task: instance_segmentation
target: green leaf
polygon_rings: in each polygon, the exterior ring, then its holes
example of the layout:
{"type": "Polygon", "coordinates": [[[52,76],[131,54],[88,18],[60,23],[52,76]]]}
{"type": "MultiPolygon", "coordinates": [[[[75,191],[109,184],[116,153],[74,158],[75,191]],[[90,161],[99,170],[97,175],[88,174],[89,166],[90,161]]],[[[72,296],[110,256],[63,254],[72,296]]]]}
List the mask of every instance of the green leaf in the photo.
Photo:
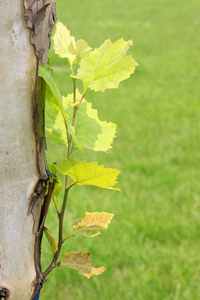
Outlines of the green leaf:
{"type": "Polygon", "coordinates": [[[50,90],[52,94],[51,96],[50,94],[48,99],[52,99],[48,101],[51,103],[49,104],[54,103],[53,107],[60,110],[65,120],[67,119],[65,112],[63,108],[62,101],[62,97],[60,91],[53,78],[51,73],[47,68],[46,66],[42,66],[44,67],[39,67],[38,74],[40,76],[43,78],[49,87],[50,90]]]}
{"type": "Polygon", "coordinates": [[[52,164],[47,163],[48,169],[51,175],[50,178],[50,182],[53,182],[56,178],[56,180],[53,191],[52,196],[53,201],[56,209],[58,212],[59,208],[58,201],[58,196],[62,190],[63,189],[63,185],[62,185],[61,181],[57,175],[56,176],[57,171],[55,167],[55,164],[54,163],[52,164]]]}
{"type": "Polygon", "coordinates": [[[75,43],[71,42],[68,49],[69,49],[70,52],[78,57],[79,59],[88,57],[90,54],[92,50],[92,48],[90,48],[84,40],[81,39],[76,42],[75,43]]]}
{"type": "MultiPolygon", "coordinates": [[[[53,164],[47,163],[47,166],[49,171],[52,176],[53,174],[53,177],[56,176],[57,171],[55,167],[55,164],[53,164]]],[[[54,178],[52,180],[52,177],[50,177],[50,181],[53,182],[54,178]]]]}
{"type": "Polygon", "coordinates": [[[59,110],[59,107],[57,103],[56,99],[51,91],[51,90],[47,84],[46,86],[45,97],[45,101],[49,103],[54,109],[59,110]]]}
{"type": "Polygon", "coordinates": [[[100,229],[107,229],[114,215],[106,212],[100,212],[102,213],[97,212],[93,212],[93,213],[86,212],[84,218],[75,220],[73,223],[73,225],[72,229],[67,237],[74,236],[77,234],[81,234],[84,235],[88,237],[93,237],[100,234],[100,229]]]}
{"type": "Polygon", "coordinates": [[[130,74],[132,74],[137,64],[132,58],[131,56],[125,56],[126,52],[131,45],[132,41],[125,42],[122,38],[114,43],[107,39],[101,47],[95,50],[86,58],[82,60],[80,70],[79,68],[78,74],[79,78],[83,81],[83,85],[84,89],[83,93],[89,88],[96,91],[103,91],[108,88],[117,88],[121,81],[130,77],[130,74]]]}
{"type": "MultiPolygon", "coordinates": [[[[115,136],[116,130],[116,125],[110,122],[108,123],[104,121],[99,120],[97,110],[92,108],[92,104],[87,102],[86,100],[83,100],[80,106],[78,111],[76,124],[75,133],[77,139],[82,148],[90,149],[96,151],[108,151],[111,147],[112,149],[111,145],[115,136]]],[[[71,94],[67,97],[63,97],[63,101],[65,109],[68,114],[69,121],[73,119],[73,94],[71,94]]],[[[81,95],[78,91],[76,93],[79,100],[81,97],[81,95]]]]}
{"type": "MultiPolygon", "coordinates": [[[[66,129],[64,121],[63,114],[55,109],[47,103],[46,102],[45,113],[45,123],[46,137],[58,144],[64,144],[68,145],[68,142],[66,129]]],[[[70,123],[70,118],[69,120],[68,115],[63,108],[64,113],[67,117],[67,121],[66,119],[68,131],[72,138],[77,148],[79,148],[82,152],[82,148],[75,134],[75,130],[70,123]]]]}
{"type": "Polygon", "coordinates": [[[50,245],[53,252],[54,253],[56,253],[58,249],[58,246],[56,242],[52,236],[49,230],[45,227],[44,228],[44,232],[50,245]]]}
{"type": "Polygon", "coordinates": [[[66,129],[63,118],[63,116],[60,111],[55,110],[54,108],[47,103],[46,102],[45,113],[45,121],[46,137],[50,139],[56,143],[61,144],[68,144],[66,129]]]}
{"type": "Polygon", "coordinates": [[[47,96],[46,100],[51,105],[46,105],[45,114],[45,118],[46,136],[50,139],[57,143],[61,144],[63,143],[67,144],[68,142],[66,128],[67,123],[67,129],[73,140],[76,146],[82,151],[82,147],[80,146],[78,141],[75,135],[75,131],[67,118],[67,114],[64,109],[63,104],[62,97],[60,92],[55,82],[49,69],[48,65],[39,68],[38,75],[42,77],[48,85],[47,90],[47,96]]]}
{"type": "Polygon", "coordinates": [[[98,275],[104,272],[106,268],[102,267],[98,268],[93,268],[92,265],[91,259],[89,258],[90,254],[86,252],[76,252],[72,251],[71,253],[66,253],[61,261],[60,265],[70,268],[78,270],[80,274],[89,278],[94,275],[98,275]]]}
{"type": "Polygon", "coordinates": [[[116,169],[105,169],[103,165],[98,166],[96,162],[81,162],[77,161],[72,158],[67,159],[62,163],[59,164],[55,166],[58,172],[63,175],[68,175],[72,178],[73,184],[84,185],[92,185],[108,189],[120,190],[119,189],[111,187],[117,183],[116,179],[120,171],[116,169]]]}
{"type": "Polygon", "coordinates": [[[111,148],[111,145],[115,136],[116,130],[116,124],[110,122],[108,123],[104,121],[99,120],[97,110],[92,108],[92,105],[86,101],[83,100],[79,109],[77,120],[76,133],[77,138],[79,141],[80,145],[84,148],[90,149],[96,151],[107,151],[111,148]]]}
{"type": "Polygon", "coordinates": [[[70,43],[75,44],[75,40],[73,36],[70,35],[70,31],[67,29],[65,25],[60,22],[57,22],[56,29],[55,33],[53,37],[54,45],[54,49],[55,53],[59,55],[62,58],[68,58],[71,65],[72,65],[74,60],[76,59],[76,55],[70,52],[69,49],[69,45],[72,44],[70,43]]]}
{"type": "Polygon", "coordinates": [[[52,194],[52,198],[57,211],[59,211],[58,199],[58,195],[59,195],[63,188],[63,186],[59,178],[57,176],[56,180],[56,183],[54,187],[54,189],[52,194]]]}

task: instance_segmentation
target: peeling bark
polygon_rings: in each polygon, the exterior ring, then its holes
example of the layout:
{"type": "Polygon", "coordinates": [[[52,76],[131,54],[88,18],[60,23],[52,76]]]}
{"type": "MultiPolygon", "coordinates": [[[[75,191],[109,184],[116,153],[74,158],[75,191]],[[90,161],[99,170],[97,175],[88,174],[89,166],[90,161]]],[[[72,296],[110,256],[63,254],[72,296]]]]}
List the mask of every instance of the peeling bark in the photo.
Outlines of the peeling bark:
{"type": "Polygon", "coordinates": [[[37,56],[39,60],[39,66],[48,62],[48,51],[50,47],[50,39],[52,30],[54,26],[54,22],[56,21],[56,0],[24,0],[25,12],[25,16],[27,20],[27,25],[31,30],[31,42],[35,47],[37,56]]]}

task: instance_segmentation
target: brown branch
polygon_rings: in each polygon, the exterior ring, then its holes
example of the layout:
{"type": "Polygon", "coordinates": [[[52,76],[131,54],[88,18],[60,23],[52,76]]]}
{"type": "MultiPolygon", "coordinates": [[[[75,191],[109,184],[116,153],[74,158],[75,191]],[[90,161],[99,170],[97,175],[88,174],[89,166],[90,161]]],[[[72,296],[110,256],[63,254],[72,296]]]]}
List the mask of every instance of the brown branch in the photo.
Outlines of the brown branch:
{"type": "Polygon", "coordinates": [[[41,232],[41,231],[43,228],[45,221],[46,217],[49,207],[52,195],[56,181],[56,177],[53,181],[54,182],[49,182],[49,187],[48,192],[45,197],[44,200],[42,208],[40,220],[40,224],[39,229],[37,234],[39,235],[41,232]]]}

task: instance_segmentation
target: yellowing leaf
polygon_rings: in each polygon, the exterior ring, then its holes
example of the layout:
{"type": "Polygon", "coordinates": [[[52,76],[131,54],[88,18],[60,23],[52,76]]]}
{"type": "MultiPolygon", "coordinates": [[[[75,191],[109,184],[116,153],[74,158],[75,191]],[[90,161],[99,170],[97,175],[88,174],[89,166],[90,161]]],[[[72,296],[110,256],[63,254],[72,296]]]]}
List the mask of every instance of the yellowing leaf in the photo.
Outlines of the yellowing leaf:
{"type": "Polygon", "coordinates": [[[114,215],[110,213],[104,212],[98,213],[100,212],[94,212],[92,213],[86,212],[84,218],[76,220],[73,223],[73,227],[68,236],[73,236],[77,234],[81,234],[89,237],[93,237],[99,234],[100,234],[100,229],[107,229],[114,215]]]}
{"type": "Polygon", "coordinates": [[[72,178],[73,184],[84,185],[92,185],[108,189],[111,189],[120,190],[118,189],[111,187],[117,183],[116,179],[120,171],[116,169],[105,169],[103,165],[98,166],[96,162],[81,162],[77,161],[72,158],[68,158],[70,159],[67,159],[63,162],[55,166],[58,172],[63,175],[68,175],[72,178]]]}
{"type": "Polygon", "coordinates": [[[56,253],[58,249],[58,246],[56,242],[52,236],[49,230],[45,227],[44,230],[44,232],[50,245],[53,252],[54,253],[56,253]]]}
{"type": "Polygon", "coordinates": [[[125,42],[122,38],[114,43],[109,40],[107,40],[97,49],[92,52],[88,57],[83,59],[78,74],[79,78],[83,81],[84,92],[89,88],[96,91],[103,91],[107,88],[117,88],[120,82],[125,79],[129,78],[131,73],[133,73],[137,63],[133,60],[131,56],[125,56],[126,52],[131,45],[132,41],[125,42]]]}
{"type": "Polygon", "coordinates": [[[87,277],[89,278],[94,275],[100,275],[101,274],[106,270],[105,267],[101,266],[103,267],[96,268],[92,267],[91,273],[92,274],[87,277]]]}
{"type": "Polygon", "coordinates": [[[104,272],[106,268],[102,267],[98,268],[93,268],[92,265],[91,259],[89,258],[90,254],[86,252],[76,252],[72,251],[71,253],[66,253],[61,261],[61,265],[66,267],[78,270],[80,274],[89,278],[94,275],[98,275],[104,272]]]}
{"type": "Polygon", "coordinates": [[[70,31],[67,29],[65,25],[60,22],[57,22],[56,29],[55,33],[53,37],[54,45],[54,49],[55,53],[59,55],[62,58],[68,58],[70,63],[71,65],[77,56],[73,54],[69,51],[69,48],[68,48],[71,43],[75,43],[75,41],[74,37],[70,35],[70,31]]]}

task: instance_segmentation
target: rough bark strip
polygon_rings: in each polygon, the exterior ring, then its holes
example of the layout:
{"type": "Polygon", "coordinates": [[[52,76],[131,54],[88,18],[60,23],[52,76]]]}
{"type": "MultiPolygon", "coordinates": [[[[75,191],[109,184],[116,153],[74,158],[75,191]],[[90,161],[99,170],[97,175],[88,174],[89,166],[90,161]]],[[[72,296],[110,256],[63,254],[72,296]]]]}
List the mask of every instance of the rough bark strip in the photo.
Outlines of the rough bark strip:
{"type": "Polygon", "coordinates": [[[35,87],[33,95],[33,109],[34,129],[36,141],[37,162],[40,178],[37,183],[35,187],[34,192],[32,196],[28,211],[28,215],[32,212],[34,222],[33,231],[35,235],[34,260],[36,272],[36,279],[34,283],[35,291],[33,295],[41,289],[44,281],[43,275],[42,273],[40,259],[41,261],[41,251],[42,231],[39,235],[38,231],[40,227],[40,222],[42,206],[43,199],[45,198],[48,175],[46,171],[47,168],[46,163],[45,150],[46,146],[45,137],[45,121],[44,117],[45,107],[45,95],[46,85],[43,79],[38,76],[36,70],[36,78],[35,87]]]}
{"type": "Polygon", "coordinates": [[[47,168],[45,156],[46,143],[45,136],[45,122],[44,118],[45,108],[45,98],[46,84],[43,78],[37,76],[37,81],[36,92],[34,96],[34,101],[33,105],[34,113],[34,130],[36,135],[36,139],[38,158],[38,168],[40,173],[41,179],[45,179],[44,180],[48,178],[46,171],[47,168]]]}
{"type": "MultiPolygon", "coordinates": [[[[37,69],[36,74],[35,88],[33,95],[33,109],[34,129],[36,141],[36,146],[37,158],[38,170],[40,175],[40,179],[37,183],[30,203],[28,211],[28,216],[31,212],[33,214],[34,222],[34,233],[36,234],[38,230],[38,226],[40,218],[40,214],[37,212],[41,212],[42,202],[46,193],[46,187],[48,178],[46,161],[45,152],[46,147],[45,132],[45,120],[44,116],[45,112],[45,97],[46,83],[42,78],[37,75],[38,71],[37,69]]],[[[38,65],[37,68],[38,70],[38,65]]]]}
{"type": "MultiPolygon", "coordinates": [[[[35,294],[39,292],[42,287],[45,280],[42,273],[40,261],[41,261],[41,244],[43,232],[43,228],[40,230],[44,223],[41,225],[40,219],[41,219],[42,202],[45,197],[47,183],[49,176],[46,171],[47,170],[45,152],[46,147],[45,132],[45,122],[44,118],[45,108],[45,98],[46,84],[42,77],[38,77],[38,66],[48,62],[48,54],[50,46],[50,40],[51,34],[56,18],[56,0],[24,0],[25,14],[27,22],[27,27],[31,28],[31,43],[35,46],[35,50],[37,58],[37,66],[35,86],[33,97],[33,110],[34,128],[36,140],[38,170],[40,174],[40,179],[37,184],[29,206],[28,215],[32,213],[34,221],[35,247],[34,252],[36,275],[36,279],[34,283],[35,289],[34,293],[31,299],[33,299],[35,294]]],[[[45,199],[43,205],[45,207],[45,199]]]]}
{"type": "Polygon", "coordinates": [[[25,14],[27,21],[27,25],[31,30],[31,42],[35,47],[37,56],[39,61],[39,66],[48,62],[48,53],[50,46],[50,39],[52,30],[54,26],[54,22],[56,21],[56,0],[24,0],[25,14]]]}
{"type": "Polygon", "coordinates": [[[49,187],[48,192],[45,196],[41,214],[40,219],[38,231],[36,235],[35,250],[35,264],[37,277],[35,283],[35,289],[32,299],[34,299],[34,295],[36,295],[40,291],[43,286],[43,285],[46,280],[42,272],[41,265],[41,245],[43,234],[43,229],[46,216],[49,206],[54,187],[56,180],[56,178],[54,181],[49,183],[49,187]]]}

